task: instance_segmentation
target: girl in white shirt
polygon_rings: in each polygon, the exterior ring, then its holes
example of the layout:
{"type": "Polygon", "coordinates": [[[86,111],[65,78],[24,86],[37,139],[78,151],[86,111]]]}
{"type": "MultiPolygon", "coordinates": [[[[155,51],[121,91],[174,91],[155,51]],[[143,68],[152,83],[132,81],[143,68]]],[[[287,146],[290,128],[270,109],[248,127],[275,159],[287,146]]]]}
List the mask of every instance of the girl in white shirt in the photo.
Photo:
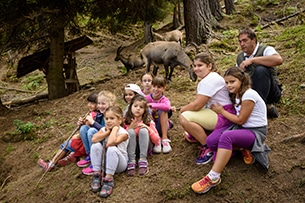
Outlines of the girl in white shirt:
{"type": "Polygon", "coordinates": [[[219,184],[221,181],[220,175],[226,165],[230,159],[233,149],[242,149],[242,153],[244,157],[244,161],[246,164],[250,164],[257,160],[266,170],[269,167],[268,156],[270,149],[264,142],[267,131],[267,115],[265,103],[258,93],[251,88],[251,81],[249,75],[238,68],[234,67],[227,70],[224,76],[227,88],[230,93],[230,97],[236,108],[237,114],[233,114],[227,111],[218,103],[212,104],[211,109],[217,113],[222,115],[226,118],[234,123],[230,130],[226,130],[222,132],[212,132],[207,139],[207,146],[213,150],[216,146],[217,150],[216,159],[210,172],[200,180],[194,183],[192,186],[193,191],[197,193],[206,193],[213,187],[219,184]]]}
{"type": "Polygon", "coordinates": [[[225,82],[223,77],[217,73],[217,69],[211,54],[203,52],[196,55],[194,59],[194,72],[201,80],[197,87],[197,93],[194,100],[180,109],[179,123],[187,133],[185,137],[188,141],[192,140],[200,143],[198,156],[196,160],[196,164],[206,164],[212,160],[214,152],[209,149],[206,145],[206,140],[208,135],[211,131],[225,129],[231,126],[232,122],[225,118],[220,114],[216,113],[209,108],[212,103],[219,103],[227,110],[232,113],[236,113],[234,107],[230,99],[228,91],[225,86],[225,82]]]}

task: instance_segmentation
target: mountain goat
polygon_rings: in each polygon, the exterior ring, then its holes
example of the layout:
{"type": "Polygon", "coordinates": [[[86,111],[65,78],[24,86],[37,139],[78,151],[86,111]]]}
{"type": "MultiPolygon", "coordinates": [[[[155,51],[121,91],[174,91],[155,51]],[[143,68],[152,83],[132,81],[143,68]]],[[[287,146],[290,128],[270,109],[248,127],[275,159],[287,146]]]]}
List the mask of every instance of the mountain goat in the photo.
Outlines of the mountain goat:
{"type": "Polygon", "coordinates": [[[152,42],[146,45],[142,50],[141,54],[144,62],[147,69],[147,72],[150,72],[150,67],[153,63],[155,67],[153,73],[155,76],[157,73],[158,68],[156,66],[160,65],[158,64],[163,64],[165,69],[165,77],[167,81],[170,81],[174,68],[178,65],[185,67],[188,71],[191,79],[192,81],[196,81],[197,77],[195,73],[193,72],[192,61],[184,51],[180,45],[178,43],[174,42],[156,41],[158,42],[152,42]],[[170,67],[170,71],[168,74],[168,67],[170,67]]]}
{"type": "Polygon", "coordinates": [[[177,42],[181,44],[182,43],[182,39],[183,35],[181,31],[177,30],[175,30],[167,32],[162,35],[159,34],[154,32],[153,33],[154,38],[160,41],[173,41],[177,42]]]}
{"type": "Polygon", "coordinates": [[[117,54],[115,58],[115,61],[121,61],[123,63],[127,70],[128,73],[130,69],[134,69],[140,67],[142,67],[144,64],[144,62],[140,56],[132,55],[128,57],[121,55],[121,51],[122,51],[124,47],[120,46],[119,46],[117,50],[117,54]]]}

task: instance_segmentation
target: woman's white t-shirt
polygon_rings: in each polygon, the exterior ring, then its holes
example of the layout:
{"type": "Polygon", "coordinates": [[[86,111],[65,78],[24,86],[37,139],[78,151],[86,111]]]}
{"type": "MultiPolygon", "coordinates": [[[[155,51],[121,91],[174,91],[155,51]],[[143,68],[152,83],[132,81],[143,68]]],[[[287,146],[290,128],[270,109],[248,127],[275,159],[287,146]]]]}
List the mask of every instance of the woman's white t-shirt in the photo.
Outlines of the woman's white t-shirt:
{"type": "Polygon", "coordinates": [[[220,103],[222,106],[233,103],[230,100],[228,91],[226,88],[226,86],[224,78],[217,73],[215,72],[210,72],[209,74],[200,81],[197,87],[197,94],[198,94],[210,97],[210,98],[207,103],[206,107],[209,108],[211,104],[216,103],[220,103]]]}

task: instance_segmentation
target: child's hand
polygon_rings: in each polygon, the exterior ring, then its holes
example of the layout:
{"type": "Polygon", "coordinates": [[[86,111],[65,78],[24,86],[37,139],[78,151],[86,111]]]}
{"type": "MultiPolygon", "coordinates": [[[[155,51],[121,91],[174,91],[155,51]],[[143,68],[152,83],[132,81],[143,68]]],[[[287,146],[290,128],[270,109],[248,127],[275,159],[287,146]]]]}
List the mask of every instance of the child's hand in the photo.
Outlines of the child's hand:
{"type": "Polygon", "coordinates": [[[84,120],[81,116],[77,122],[77,125],[81,126],[81,125],[85,124],[84,120]]]}
{"type": "Polygon", "coordinates": [[[93,125],[94,121],[93,117],[91,115],[87,115],[86,117],[86,121],[87,121],[89,125],[93,125]]]}
{"type": "Polygon", "coordinates": [[[149,125],[148,127],[147,125],[143,123],[139,125],[139,127],[149,129],[149,125]]]}
{"type": "Polygon", "coordinates": [[[219,114],[222,114],[220,113],[224,110],[222,105],[218,103],[214,104],[211,104],[210,108],[214,111],[219,114]]]}
{"type": "Polygon", "coordinates": [[[110,134],[111,133],[111,129],[109,128],[105,128],[105,132],[110,134]]]}
{"type": "Polygon", "coordinates": [[[131,119],[131,122],[129,126],[128,125],[128,129],[133,129],[138,127],[137,121],[133,119],[132,121],[131,119]]]}
{"type": "Polygon", "coordinates": [[[171,108],[169,108],[173,111],[171,112],[176,112],[176,107],[175,106],[171,106],[171,108]]]}

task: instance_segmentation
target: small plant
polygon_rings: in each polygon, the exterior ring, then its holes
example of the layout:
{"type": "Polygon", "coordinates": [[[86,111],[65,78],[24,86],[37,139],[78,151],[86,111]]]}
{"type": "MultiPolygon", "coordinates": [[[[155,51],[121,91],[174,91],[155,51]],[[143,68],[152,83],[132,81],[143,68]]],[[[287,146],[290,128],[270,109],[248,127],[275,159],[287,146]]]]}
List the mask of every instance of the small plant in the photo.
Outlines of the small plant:
{"type": "Polygon", "coordinates": [[[29,76],[24,79],[21,81],[23,84],[22,89],[27,90],[34,90],[38,89],[43,82],[44,80],[44,76],[40,74],[39,75],[29,76]]]}
{"type": "Polygon", "coordinates": [[[7,154],[8,155],[11,151],[15,150],[15,148],[10,144],[12,143],[9,143],[6,148],[4,153],[3,153],[1,157],[2,157],[3,160],[7,154]]]}
{"type": "Polygon", "coordinates": [[[39,157],[39,156],[38,152],[34,152],[34,160],[37,161],[39,157]]]}
{"type": "Polygon", "coordinates": [[[35,125],[30,122],[25,123],[22,121],[18,119],[16,120],[14,120],[14,124],[16,127],[16,133],[26,134],[30,132],[31,132],[34,127],[34,126],[35,125]]]}
{"type": "Polygon", "coordinates": [[[11,144],[9,143],[7,147],[6,148],[5,153],[6,155],[10,153],[11,151],[15,150],[11,144]]]}
{"type": "Polygon", "coordinates": [[[299,186],[302,187],[305,185],[305,178],[302,178],[299,183],[299,186]]]}

